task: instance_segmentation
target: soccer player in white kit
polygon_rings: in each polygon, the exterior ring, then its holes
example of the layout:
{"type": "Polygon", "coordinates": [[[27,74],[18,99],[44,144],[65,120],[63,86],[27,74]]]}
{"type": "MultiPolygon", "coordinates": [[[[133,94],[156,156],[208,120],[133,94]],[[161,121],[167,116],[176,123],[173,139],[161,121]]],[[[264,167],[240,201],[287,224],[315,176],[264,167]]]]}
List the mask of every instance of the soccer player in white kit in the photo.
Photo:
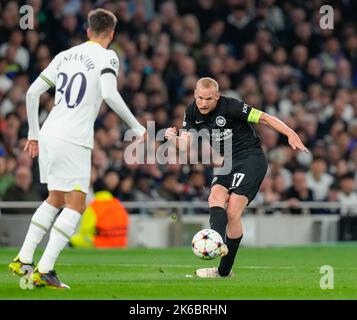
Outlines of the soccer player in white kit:
{"type": "Polygon", "coordinates": [[[60,288],[70,288],[59,280],[54,269],[55,262],[75,231],[81,215],[85,209],[85,198],[89,188],[91,165],[91,151],[93,147],[94,123],[103,100],[133,129],[135,134],[140,137],[145,135],[146,130],[133,116],[117,90],[117,80],[119,61],[114,51],[106,49],[113,38],[117,18],[110,12],[103,9],[97,9],[89,12],[87,33],[89,41],[59,53],[34,82],[27,92],[26,101],[29,128],[28,139],[25,148],[33,158],[39,155],[40,177],[42,183],[47,183],[49,195],[33,215],[29,229],[22,247],[18,255],[9,265],[10,271],[19,275],[25,275],[24,266],[34,267],[33,256],[36,248],[52,224],[60,209],[64,208],[52,226],[48,244],[37,266],[31,276],[35,286],[52,286],[60,288]],[[38,117],[39,101],[40,96],[51,87],[55,87],[55,102],[52,110],[40,130],[38,117]]]}

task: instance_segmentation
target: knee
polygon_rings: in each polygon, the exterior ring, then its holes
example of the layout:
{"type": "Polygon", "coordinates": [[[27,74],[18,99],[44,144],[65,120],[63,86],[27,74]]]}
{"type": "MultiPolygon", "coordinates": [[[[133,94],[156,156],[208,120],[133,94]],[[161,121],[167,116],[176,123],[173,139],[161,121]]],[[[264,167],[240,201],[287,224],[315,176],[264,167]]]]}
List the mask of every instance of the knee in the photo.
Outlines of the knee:
{"type": "Polygon", "coordinates": [[[208,203],[210,207],[217,206],[224,207],[225,203],[225,199],[222,198],[224,197],[219,197],[217,193],[213,192],[211,192],[208,199],[208,203]]]}
{"type": "Polygon", "coordinates": [[[47,199],[46,198],[46,202],[54,207],[59,209],[63,207],[65,203],[64,204],[64,199],[59,196],[49,195],[47,199]]]}
{"type": "Polygon", "coordinates": [[[227,213],[228,223],[236,223],[240,221],[241,217],[241,213],[235,210],[229,210],[228,208],[227,213]]]}
{"type": "Polygon", "coordinates": [[[85,201],[86,195],[81,192],[74,191],[65,195],[65,207],[76,211],[80,213],[81,214],[85,211],[86,207],[86,203],[85,201]]]}

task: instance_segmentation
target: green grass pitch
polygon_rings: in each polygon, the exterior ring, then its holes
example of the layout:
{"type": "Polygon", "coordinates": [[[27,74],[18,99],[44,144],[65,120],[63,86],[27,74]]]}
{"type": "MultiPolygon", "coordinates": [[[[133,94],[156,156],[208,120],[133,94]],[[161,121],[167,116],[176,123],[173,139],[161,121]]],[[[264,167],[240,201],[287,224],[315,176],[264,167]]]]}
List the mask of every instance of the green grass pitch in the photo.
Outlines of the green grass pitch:
{"type": "MultiPolygon", "coordinates": [[[[60,256],[56,268],[61,280],[71,286],[71,290],[61,290],[48,288],[24,290],[19,287],[19,278],[10,274],[7,267],[8,263],[16,254],[18,250],[6,248],[0,249],[0,299],[126,299],[130,300],[147,299],[260,299],[357,299],[357,244],[321,245],[302,247],[268,248],[248,248],[242,247],[239,251],[234,269],[235,276],[230,279],[201,279],[194,276],[194,270],[199,267],[215,266],[220,260],[204,261],[196,258],[189,248],[106,250],[89,250],[67,249],[60,256]],[[333,267],[334,275],[334,289],[320,289],[320,280],[323,275],[319,272],[322,265],[329,265],[333,267]]],[[[40,251],[36,256],[36,262],[39,258],[40,251]]]]}

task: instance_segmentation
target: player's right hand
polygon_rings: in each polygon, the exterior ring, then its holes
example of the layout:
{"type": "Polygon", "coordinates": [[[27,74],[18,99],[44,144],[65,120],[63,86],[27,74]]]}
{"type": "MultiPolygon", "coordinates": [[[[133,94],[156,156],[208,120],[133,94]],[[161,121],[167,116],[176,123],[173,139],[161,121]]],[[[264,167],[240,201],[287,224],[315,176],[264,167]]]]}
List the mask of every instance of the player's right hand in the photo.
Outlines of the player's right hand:
{"type": "Polygon", "coordinates": [[[27,140],[26,145],[25,143],[24,151],[27,151],[32,158],[34,158],[39,155],[39,150],[38,141],[36,140],[27,140]]]}
{"type": "Polygon", "coordinates": [[[176,127],[171,127],[167,129],[166,129],[165,133],[165,137],[168,141],[169,140],[173,138],[177,137],[177,131],[176,127]]]}
{"type": "Polygon", "coordinates": [[[288,137],[288,141],[290,145],[294,150],[298,149],[307,153],[309,153],[308,149],[305,146],[296,132],[292,132],[288,137]]]}

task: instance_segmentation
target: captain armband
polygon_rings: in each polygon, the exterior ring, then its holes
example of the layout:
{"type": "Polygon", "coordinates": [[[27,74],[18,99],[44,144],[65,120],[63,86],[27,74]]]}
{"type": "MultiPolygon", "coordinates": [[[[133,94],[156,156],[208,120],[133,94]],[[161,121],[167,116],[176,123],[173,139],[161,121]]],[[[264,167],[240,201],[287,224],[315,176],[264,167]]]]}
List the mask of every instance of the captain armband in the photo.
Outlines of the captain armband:
{"type": "Polygon", "coordinates": [[[247,122],[254,123],[259,123],[260,118],[262,114],[262,111],[259,110],[254,108],[251,108],[251,110],[248,116],[247,122]]]}

